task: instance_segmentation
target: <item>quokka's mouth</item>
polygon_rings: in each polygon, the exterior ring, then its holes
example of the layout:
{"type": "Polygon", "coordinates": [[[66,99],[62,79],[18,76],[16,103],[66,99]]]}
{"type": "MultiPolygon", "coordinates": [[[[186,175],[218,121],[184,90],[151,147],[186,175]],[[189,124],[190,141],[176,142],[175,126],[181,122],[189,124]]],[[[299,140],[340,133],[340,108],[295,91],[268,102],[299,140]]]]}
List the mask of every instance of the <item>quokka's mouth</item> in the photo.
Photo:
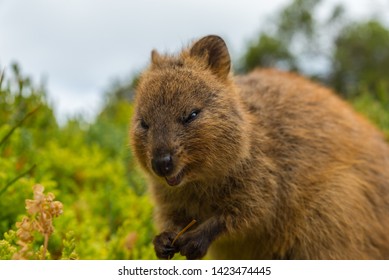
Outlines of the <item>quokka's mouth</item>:
{"type": "Polygon", "coordinates": [[[165,177],[165,179],[168,185],[172,186],[176,186],[180,184],[181,183],[184,176],[184,170],[182,170],[175,176],[169,177],[165,177]]]}

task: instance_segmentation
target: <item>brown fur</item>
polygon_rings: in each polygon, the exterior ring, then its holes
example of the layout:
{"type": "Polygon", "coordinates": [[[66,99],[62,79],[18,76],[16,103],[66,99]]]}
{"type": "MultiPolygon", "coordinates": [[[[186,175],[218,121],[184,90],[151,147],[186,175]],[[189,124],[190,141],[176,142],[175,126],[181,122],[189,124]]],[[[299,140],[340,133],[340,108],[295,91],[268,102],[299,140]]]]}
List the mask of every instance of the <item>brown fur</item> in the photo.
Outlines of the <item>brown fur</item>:
{"type": "Polygon", "coordinates": [[[131,136],[134,153],[140,164],[149,176],[150,188],[156,204],[156,218],[162,232],[154,241],[157,256],[167,258],[179,252],[191,259],[203,257],[209,248],[210,257],[220,259],[389,259],[389,148],[382,134],[329,90],[294,74],[271,70],[257,70],[245,76],[233,77],[230,73],[230,58],[223,40],[216,36],[207,36],[176,56],[163,56],[153,50],[151,67],[142,74],[137,91],[131,136]],[[169,186],[167,179],[153,172],[152,160],[165,153],[171,155],[172,171],[166,176],[174,186],[169,186]],[[193,219],[197,219],[197,225],[181,236],[173,246],[172,238],[193,219]],[[185,121],[195,108],[198,113],[193,120],[185,121]]]}

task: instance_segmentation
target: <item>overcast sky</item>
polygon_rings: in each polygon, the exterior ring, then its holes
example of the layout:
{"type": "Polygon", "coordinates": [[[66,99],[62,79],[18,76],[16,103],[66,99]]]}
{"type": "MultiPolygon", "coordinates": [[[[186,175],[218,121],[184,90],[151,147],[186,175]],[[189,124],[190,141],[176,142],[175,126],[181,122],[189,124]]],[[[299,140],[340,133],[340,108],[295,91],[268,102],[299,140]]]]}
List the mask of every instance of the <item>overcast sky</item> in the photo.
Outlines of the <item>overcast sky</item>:
{"type": "MultiPolygon", "coordinates": [[[[0,0],[0,67],[8,67],[14,61],[18,62],[22,68],[22,72],[32,77],[35,83],[45,78],[50,100],[54,104],[57,116],[63,117],[79,112],[92,116],[98,111],[102,95],[114,79],[123,79],[138,71],[148,63],[151,49],[155,48],[161,51],[177,51],[194,39],[209,34],[218,34],[225,38],[233,57],[240,56],[247,41],[256,35],[265,21],[290,0],[209,0],[103,0],[0,0]]],[[[358,18],[378,11],[385,11],[389,18],[389,0],[328,0],[324,2],[345,2],[350,13],[358,18]]]]}

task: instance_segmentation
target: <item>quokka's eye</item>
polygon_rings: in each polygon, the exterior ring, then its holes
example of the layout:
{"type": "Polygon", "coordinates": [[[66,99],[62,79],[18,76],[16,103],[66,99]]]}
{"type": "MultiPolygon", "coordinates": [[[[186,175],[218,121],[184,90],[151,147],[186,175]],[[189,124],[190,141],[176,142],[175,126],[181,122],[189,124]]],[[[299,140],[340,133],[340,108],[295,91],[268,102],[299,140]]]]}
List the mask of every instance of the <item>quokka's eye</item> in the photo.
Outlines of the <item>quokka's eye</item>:
{"type": "Polygon", "coordinates": [[[149,125],[143,120],[145,119],[141,119],[140,122],[141,127],[146,130],[149,129],[149,125]]]}
{"type": "Polygon", "coordinates": [[[191,122],[198,117],[198,116],[200,112],[200,110],[198,109],[194,109],[196,110],[191,111],[191,113],[183,119],[183,124],[187,124],[191,122]]]}

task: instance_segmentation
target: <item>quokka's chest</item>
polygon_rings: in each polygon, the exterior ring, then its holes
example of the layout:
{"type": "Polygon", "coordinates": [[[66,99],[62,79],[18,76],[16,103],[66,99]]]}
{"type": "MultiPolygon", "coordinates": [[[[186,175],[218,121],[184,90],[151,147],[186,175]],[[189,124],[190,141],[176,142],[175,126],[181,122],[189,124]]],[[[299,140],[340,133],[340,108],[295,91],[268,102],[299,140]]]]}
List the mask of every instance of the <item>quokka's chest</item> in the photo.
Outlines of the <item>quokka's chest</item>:
{"type": "Polygon", "coordinates": [[[198,221],[204,221],[208,219],[218,213],[221,213],[223,210],[223,199],[216,195],[213,197],[211,197],[207,194],[193,193],[187,190],[180,194],[178,193],[175,195],[161,201],[159,202],[167,206],[174,212],[178,214],[185,220],[190,220],[194,219],[198,221]]]}

